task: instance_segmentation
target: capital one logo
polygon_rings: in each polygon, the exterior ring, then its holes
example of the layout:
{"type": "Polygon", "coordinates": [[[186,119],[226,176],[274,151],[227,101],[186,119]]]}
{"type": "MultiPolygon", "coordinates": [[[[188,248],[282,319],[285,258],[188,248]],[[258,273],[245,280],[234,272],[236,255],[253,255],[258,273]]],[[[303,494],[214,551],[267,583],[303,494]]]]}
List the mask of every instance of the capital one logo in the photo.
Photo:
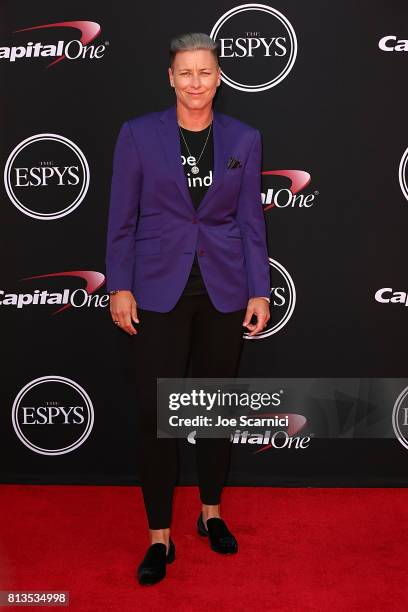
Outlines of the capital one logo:
{"type": "Polygon", "coordinates": [[[0,308],[14,308],[21,312],[25,308],[51,305],[53,307],[57,306],[59,307],[50,314],[54,315],[63,312],[70,308],[106,308],[109,303],[109,294],[100,295],[95,293],[105,282],[105,276],[100,272],[89,270],[74,270],[72,271],[64,271],[32,276],[21,279],[24,281],[33,281],[37,284],[39,279],[65,279],[69,277],[82,280],[85,286],[72,289],[63,286],[58,288],[52,287],[38,289],[32,287],[24,291],[14,292],[6,291],[0,287],[0,308]]]}
{"type": "Polygon", "coordinates": [[[408,394],[408,386],[402,390],[394,405],[392,416],[392,424],[395,435],[401,444],[408,450],[408,400],[407,402],[408,394]]]}
{"type": "Polygon", "coordinates": [[[273,176],[281,177],[290,181],[290,186],[276,189],[268,186],[266,190],[261,195],[264,213],[273,208],[310,208],[315,204],[316,196],[320,193],[315,190],[314,193],[303,194],[303,190],[311,183],[311,176],[308,172],[301,170],[267,170],[261,172],[262,177],[273,176]]]}
{"type": "Polygon", "coordinates": [[[45,57],[49,58],[56,57],[52,62],[47,65],[48,68],[53,66],[65,59],[72,60],[83,59],[99,59],[103,57],[106,49],[106,44],[94,45],[89,44],[100,34],[101,30],[100,25],[92,21],[76,20],[39,25],[15,30],[12,34],[41,30],[44,35],[44,30],[52,29],[50,30],[70,31],[73,29],[80,32],[80,37],[71,39],[67,42],[63,40],[53,40],[51,44],[38,41],[36,42],[30,41],[23,45],[9,46],[0,46],[0,60],[5,60],[14,63],[23,59],[28,60],[45,57]]]}
{"type": "Polygon", "coordinates": [[[31,136],[19,143],[11,152],[6,162],[4,172],[4,185],[9,198],[19,211],[33,218],[41,220],[54,220],[65,216],[77,209],[85,197],[88,190],[90,179],[90,171],[85,155],[74,142],[61,135],[49,133],[42,133],[31,136]]]}
{"type": "Polygon", "coordinates": [[[386,52],[408,52],[408,39],[398,39],[398,37],[394,35],[388,35],[381,38],[378,44],[379,50],[386,52]]]}
{"type": "Polygon", "coordinates": [[[244,339],[249,340],[259,340],[270,336],[278,332],[287,324],[293,313],[296,301],[296,292],[294,283],[288,271],[276,260],[269,258],[269,263],[271,267],[271,277],[273,281],[270,291],[270,318],[266,328],[262,331],[251,337],[247,331],[243,335],[244,339]]]}
{"type": "Polygon", "coordinates": [[[408,305],[408,291],[394,291],[394,289],[390,287],[384,287],[377,290],[375,294],[375,299],[378,303],[385,304],[401,304],[406,308],[408,305]]]}
{"type": "Polygon", "coordinates": [[[15,398],[12,409],[12,422],[16,435],[25,446],[36,453],[51,456],[66,454],[75,450],[84,443],[91,433],[94,422],[94,409],[90,397],[78,383],[66,377],[50,375],[38,378],[30,382],[21,389],[15,398]]]}
{"type": "Polygon", "coordinates": [[[407,171],[408,151],[408,147],[403,154],[399,166],[399,181],[402,192],[405,198],[408,200],[408,194],[407,171]]]}
{"type": "Polygon", "coordinates": [[[213,40],[219,41],[220,49],[221,80],[234,89],[246,92],[260,92],[271,88],[283,81],[292,69],[297,55],[297,41],[295,31],[287,18],[277,10],[267,5],[254,3],[235,6],[221,16],[212,29],[210,35],[213,40]]]}
{"type": "MultiPolygon", "coordinates": [[[[272,449],[297,449],[302,450],[308,448],[311,440],[311,436],[302,435],[301,432],[307,424],[307,419],[302,415],[294,413],[286,414],[287,420],[287,425],[285,429],[278,428],[261,431],[255,433],[248,430],[236,429],[230,435],[230,440],[232,444],[240,444],[248,445],[251,449],[255,446],[261,446],[252,453],[257,454],[272,449]]],[[[197,430],[192,430],[187,437],[187,441],[192,444],[196,444],[196,438],[197,430]]],[[[273,417],[278,418],[282,416],[280,413],[263,413],[259,416],[266,417],[273,417]]]]}

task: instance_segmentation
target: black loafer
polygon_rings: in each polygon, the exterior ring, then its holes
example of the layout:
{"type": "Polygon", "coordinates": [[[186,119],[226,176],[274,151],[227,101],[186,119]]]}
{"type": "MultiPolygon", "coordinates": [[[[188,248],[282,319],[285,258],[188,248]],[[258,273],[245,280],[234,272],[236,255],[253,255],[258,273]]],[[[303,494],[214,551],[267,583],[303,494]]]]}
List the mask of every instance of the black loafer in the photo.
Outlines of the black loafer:
{"type": "Polygon", "coordinates": [[[209,537],[210,542],[210,546],[215,552],[223,554],[232,554],[238,552],[238,545],[237,541],[233,535],[228,529],[224,521],[220,518],[209,518],[207,521],[207,530],[204,524],[202,516],[202,513],[200,513],[197,523],[198,533],[203,536],[209,537]]]}
{"type": "Polygon", "coordinates": [[[141,585],[151,585],[156,583],[163,579],[166,575],[166,563],[172,563],[175,559],[175,545],[170,537],[169,544],[169,548],[166,555],[167,546],[163,543],[156,543],[151,545],[148,549],[137,571],[137,576],[138,580],[141,585]]]}

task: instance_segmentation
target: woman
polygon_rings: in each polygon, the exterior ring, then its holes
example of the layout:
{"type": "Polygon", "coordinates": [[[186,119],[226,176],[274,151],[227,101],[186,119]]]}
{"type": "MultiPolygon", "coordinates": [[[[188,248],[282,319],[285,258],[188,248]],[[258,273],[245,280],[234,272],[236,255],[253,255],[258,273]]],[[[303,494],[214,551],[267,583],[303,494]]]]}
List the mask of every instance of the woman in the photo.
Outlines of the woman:
{"type": "MultiPolygon", "coordinates": [[[[176,95],[176,103],[168,109],[134,118],[123,124],[115,147],[106,254],[107,288],[111,295],[110,310],[113,322],[128,334],[135,335],[138,441],[137,447],[142,491],[149,527],[150,545],[137,571],[139,584],[153,584],[166,576],[166,564],[175,559],[175,546],[170,534],[172,496],[177,474],[177,438],[156,438],[156,378],[164,377],[184,378],[190,353],[192,360],[192,377],[235,377],[243,341],[243,326],[253,336],[265,327],[269,318],[270,279],[264,217],[260,197],[261,144],[259,130],[212,109],[212,101],[221,82],[217,43],[204,33],[189,33],[171,40],[169,78],[176,95]]],[[[196,438],[197,468],[201,507],[197,523],[198,533],[208,537],[212,550],[224,554],[238,552],[237,541],[221,517],[220,504],[221,490],[227,474],[231,446],[230,439],[196,438]]]]}

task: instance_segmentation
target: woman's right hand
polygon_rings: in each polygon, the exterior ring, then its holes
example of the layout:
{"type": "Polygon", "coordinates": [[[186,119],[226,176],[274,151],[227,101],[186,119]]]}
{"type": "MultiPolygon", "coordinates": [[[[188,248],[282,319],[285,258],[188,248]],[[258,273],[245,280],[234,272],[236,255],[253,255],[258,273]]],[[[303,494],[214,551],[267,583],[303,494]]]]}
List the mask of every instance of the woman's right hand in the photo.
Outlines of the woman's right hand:
{"type": "Polygon", "coordinates": [[[138,332],[132,324],[132,320],[137,323],[139,323],[137,312],[137,304],[131,291],[125,290],[121,290],[117,293],[110,296],[110,310],[113,322],[118,321],[120,322],[115,324],[130,335],[134,335],[138,332]]]}

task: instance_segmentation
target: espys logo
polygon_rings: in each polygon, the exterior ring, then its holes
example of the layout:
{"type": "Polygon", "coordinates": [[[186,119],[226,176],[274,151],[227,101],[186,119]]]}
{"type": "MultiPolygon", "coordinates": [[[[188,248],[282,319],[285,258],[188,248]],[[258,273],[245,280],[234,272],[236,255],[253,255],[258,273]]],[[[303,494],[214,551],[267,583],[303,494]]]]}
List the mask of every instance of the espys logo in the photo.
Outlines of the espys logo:
{"type": "Polygon", "coordinates": [[[398,397],[394,405],[392,415],[392,424],[395,435],[401,444],[408,450],[408,404],[407,400],[408,396],[408,387],[405,387],[398,397]]]}
{"type": "Polygon", "coordinates": [[[90,179],[89,167],[85,155],[75,143],[60,135],[48,133],[41,133],[30,137],[22,141],[13,149],[6,162],[4,172],[4,182],[6,191],[11,201],[19,211],[33,218],[41,220],[54,220],[65,216],[73,212],[81,203],[85,197],[88,190],[90,179]]]}
{"type": "Polygon", "coordinates": [[[35,379],[23,387],[15,398],[12,409],[12,421],[15,432],[22,443],[31,450],[39,454],[52,456],[65,454],[75,450],[84,443],[91,433],[94,422],[94,409],[90,397],[78,383],[66,377],[50,375],[35,379]]]}
{"type": "Polygon", "coordinates": [[[402,192],[405,198],[408,200],[408,194],[407,171],[408,151],[408,147],[404,152],[401,159],[399,166],[399,181],[402,192]]]}
{"type": "Polygon", "coordinates": [[[262,176],[273,176],[282,177],[290,180],[290,188],[284,187],[276,189],[268,187],[266,191],[261,193],[262,201],[264,208],[264,212],[274,207],[279,208],[310,208],[315,204],[316,196],[320,193],[315,190],[314,193],[304,194],[303,191],[311,182],[311,176],[308,172],[300,170],[272,170],[260,172],[262,176]]]}
{"type": "MultiPolygon", "coordinates": [[[[297,414],[286,414],[288,424],[285,430],[276,428],[276,431],[268,430],[254,433],[247,430],[235,430],[230,436],[230,441],[234,444],[257,445],[262,447],[255,450],[254,454],[260,453],[270,449],[303,449],[308,448],[311,440],[311,435],[305,436],[297,435],[301,430],[305,428],[307,421],[303,415],[297,414]]],[[[192,444],[196,444],[196,429],[187,436],[187,441],[192,444]]],[[[283,415],[275,413],[262,413],[257,416],[268,417],[273,417],[278,419],[283,415]]]]}
{"type": "Polygon", "coordinates": [[[273,279],[273,285],[270,291],[270,317],[266,329],[251,337],[248,332],[243,333],[243,337],[248,340],[259,340],[275,334],[287,324],[294,310],[296,301],[296,292],[294,283],[288,271],[277,261],[269,257],[269,264],[273,269],[271,274],[273,279]]]}
{"type": "Polygon", "coordinates": [[[51,314],[55,315],[71,307],[77,308],[90,307],[96,308],[107,307],[109,303],[109,294],[100,295],[93,295],[105,282],[105,276],[101,273],[94,271],[87,271],[77,270],[62,272],[52,273],[28,277],[21,280],[26,281],[47,278],[74,277],[85,281],[85,287],[74,289],[63,288],[58,291],[50,291],[46,289],[35,289],[29,292],[14,293],[5,291],[0,288],[0,307],[13,307],[18,309],[22,309],[28,306],[57,305],[64,304],[51,314]]]}
{"type": "Polygon", "coordinates": [[[291,24],[285,16],[274,8],[262,4],[252,3],[237,6],[224,13],[218,20],[212,29],[210,35],[213,40],[218,40],[220,45],[220,58],[222,63],[221,76],[222,81],[233,88],[246,92],[260,92],[271,88],[279,84],[291,71],[297,56],[297,41],[295,32],[291,24]]]}
{"type": "Polygon", "coordinates": [[[46,24],[15,30],[12,34],[41,30],[45,30],[59,28],[71,30],[74,29],[80,32],[80,38],[75,38],[68,41],[60,40],[50,43],[28,41],[24,46],[4,46],[0,47],[0,60],[7,60],[12,63],[22,60],[30,60],[45,57],[49,58],[54,57],[58,58],[47,65],[48,68],[53,66],[65,59],[72,60],[99,59],[103,57],[106,49],[107,44],[93,45],[89,44],[100,34],[101,30],[100,25],[92,21],[85,21],[77,20],[46,24]]]}

